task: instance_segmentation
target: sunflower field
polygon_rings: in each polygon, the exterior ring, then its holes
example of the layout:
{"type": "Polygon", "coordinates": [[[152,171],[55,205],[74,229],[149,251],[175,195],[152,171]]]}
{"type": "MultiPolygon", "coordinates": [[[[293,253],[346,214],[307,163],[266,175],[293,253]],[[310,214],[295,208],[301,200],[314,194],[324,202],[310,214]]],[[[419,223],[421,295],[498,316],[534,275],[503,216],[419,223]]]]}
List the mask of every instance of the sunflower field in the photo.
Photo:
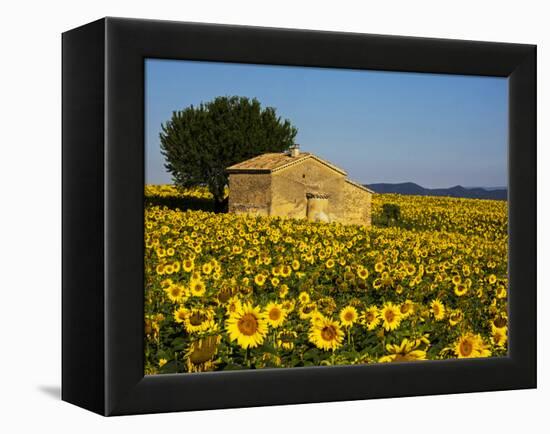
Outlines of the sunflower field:
{"type": "Polygon", "coordinates": [[[499,201],[392,195],[373,195],[373,227],[308,222],[303,220],[214,213],[209,210],[211,198],[206,189],[179,190],[169,185],[145,187],[145,374],[244,369],[397,362],[454,358],[502,356],[507,354],[507,202],[499,201]],[[387,227],[376,226],[376,221],[386,203],[398,205],[402,215],[397,223],[387,227]]]}

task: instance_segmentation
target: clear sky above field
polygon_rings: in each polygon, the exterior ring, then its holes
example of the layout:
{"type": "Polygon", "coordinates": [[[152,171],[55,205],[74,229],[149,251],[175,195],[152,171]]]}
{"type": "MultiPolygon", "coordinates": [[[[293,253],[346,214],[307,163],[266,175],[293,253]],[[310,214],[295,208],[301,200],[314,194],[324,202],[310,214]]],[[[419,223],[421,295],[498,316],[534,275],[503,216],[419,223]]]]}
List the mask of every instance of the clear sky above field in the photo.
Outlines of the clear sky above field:
{"type": "Polygon", "coordinates": [[[347,70],[147,59],[145,72],[146,158],[146,183],[170,183],[171,178],[164,168],[164,160],[160,152],[160,124],[169,120],[173,111],[208,101],[218,96],[233,95],[255,97],[265,106],[275,107],[279,116],[289,119],[298,129],[297,141],[303,151],[312,152],[345,169],[351,178],[362,183],[396,182],[415,182],[425,187],[476,186],[507,186],[507,119],[508,103],[507,82],[506,78],[347,70]]]}

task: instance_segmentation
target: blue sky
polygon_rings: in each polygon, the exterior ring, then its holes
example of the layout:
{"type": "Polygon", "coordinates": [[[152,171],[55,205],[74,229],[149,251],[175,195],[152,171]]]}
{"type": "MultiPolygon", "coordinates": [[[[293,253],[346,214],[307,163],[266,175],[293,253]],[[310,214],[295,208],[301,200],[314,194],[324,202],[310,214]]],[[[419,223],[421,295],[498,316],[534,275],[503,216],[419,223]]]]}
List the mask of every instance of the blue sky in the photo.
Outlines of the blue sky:
{"type": "Polygon", "coordinates": [[[169,120],[173,111],[211,100],[217,96],[232,95],[255,97],[265,106],[275,107],[279,116],[289,119],[298,129],[296,140],[304,151],[312,152],[345,169],[351,178],[362,183],[395,182],[415,182],[425,187],[476,186],[507,186],[508,83],[506,78],[296,67],[147,59],[145,72],[146,160],[146,183],[171,183],[171,178],[164,168],[164,160],[160,152],[160,124],[169,120]]]}

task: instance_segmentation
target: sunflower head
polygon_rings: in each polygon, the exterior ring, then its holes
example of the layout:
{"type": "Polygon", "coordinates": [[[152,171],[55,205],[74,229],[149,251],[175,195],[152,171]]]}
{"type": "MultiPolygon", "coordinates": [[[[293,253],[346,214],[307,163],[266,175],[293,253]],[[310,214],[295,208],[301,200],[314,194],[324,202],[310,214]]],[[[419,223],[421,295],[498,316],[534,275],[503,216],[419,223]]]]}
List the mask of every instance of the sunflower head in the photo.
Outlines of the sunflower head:
{"type": "Polygon", "coordinates": [[[303,320],[310,319],[313,314],[317,311],[315,303],[309,303],[301,305],[298,311],[299,317],[303,320]]]}
{"type": "Polygon", "coordinates": [[[209,335],[193,342],[189,346],[185,355],[185,359],[187,363],[187,368],[189,372],[201,372],[213,370],[215,366],[215,362],[213,360],[217,352],[219,343],[221,339],[219,335],[209,335]]]}
{"type": "Polygon", "coordinates": [[[400,345],[392,344],[386,345],[386,349],[389,354],[379,359],[379,362],[398,362],[407,361],[426,360],[426,351],[418,349],[423,342],[421,339],[413,340],[403,339],[400,345]]]}
{"type": "Polygon", "coordinates": [[[213,319],[213,312],[211,309],[193,308],[188,311],[183,322],[185,329],[188,333],[198,333],[216,329],[216,324],[213,319]]]}
{"type": "Polygon", "coordinates": [[[370,331],[374,330],[380,322],[379,309],[375,306],[371,306],[366,309],[363,313],[361,317],[361,323],[370,331]]]}
{"type": "Polygon", "coordinates": [[[164,289],[169,299],[173,302],[179,302],[183,300],[185,296],[185,288],[180,284],[174,283],[164,289]]]}
{"type": "Polygon", "coordinates": [[[383,322],[384,330],[389,331],[394,330],[399,327],[402,317],[399,308],[390,302],[386,302],[381,310],[380,315],[383,322]]]}
{"type": "Polygon", "coordinates": [[[178,323],[183,323],[187,317],[188,313],[188,311],[185,307],[181,306],[174,311],[174,320],[178,323]]]}
{"type": "Polygon", "coordinates": [[[445,308],[442,302],[438,299],[434,299],[430,304],[431,310],[431,312],[436,320],[440,320],[444,319],[445,315],[445,308]]]}
{"type": "Polygon", "coordinates": [[[377,262],[374,267],[376,272],[379,273],[381,273],[385,268],[385,266],[383,262],[377,262]]]}
{"type": "Polygon", "coordinates": [[[254,280],[255,284],[259,286],[263,286],[264,285],[266,280],[266,276],[262,274],[257,274],[254,278],[254,280]]]}
{"type": "Polygon", "coordinates": [[[454,289],[454,293],[458,296],[462,296],[466,294],[468,291],[468,287],[467,285],[463,283],[458,283],[460,284],[455,285],[454,289]]]}
{"type": "Polygon", "coordinates": [[[410,316],[414,311],[414,303],[410,300],[408,299],[400,305],[400,313],[403,318],[406,318],[410,316]]]}
{"type": "Polygon", "coordinates": [[[232,313],[226,323],[226,328],[231,341],[236,341],[239,346],[245,349],[257,347],[262,344],[267,333],[268,327],[265,315],[261,311],[259,307],[255,307],[247,303],[239,310],[232,313]]]}
{"type": "Polygon", "coordinates": [[[285,319],[287,314],[281,305],[271,302],[265,307],[265,316],[268,324],[274,328],[281,326],[285,319]]]}
{"type": "Polygon", "coordinates": [[[452,326],[454,326],[461,322],[463,318],[463,314],[461,310],[457,309],[454,309],[449,315],[449,324],[452,326]]]}
{"type": "Polygon", "coordinates": [[[310,329],[309,334],[309,340],[320,349],[327,351],[331,350],[333,351],[340,347],[342,344],[344,334],[339,323],[328,318],[323,318],[315,323],[310,329]]]}
{"type": "Polygon", "coordinates": [[[368,270],[362,267],[358,269],[357,272],[358,277],[363,280],[367,279],[368,275],[369,275],[368,270]]]}
{"type": "Polygon", "coordinates": [[[310,297],[308,293],[304,291],[303,291],[299,294],[298,299],[301,304],[305,304],[309,303],[310,299],[310,297]]]}
{"type": "Polygon", "coordinates": [[[488,349],[481,336],[477,334],[467,333],[467,334],[460,336],[455,345],[454,349],[455,355],[459,358],[486,357],[491,355],[491,353],[488,349]]]}
{"type": "Polygon", "coordinates": [[[493,326],[492,329],[491,337],[491,341],[495,346],[500,347],[504,347],[507,341],[507,332],[506,328],[497,328],[493,326]]]}
{"type": "Polygon", "coordinates": [[[285,350],[292,350],[294,347],[294,343],[297,337],[297,332],[290,330],[281,330],[277,335],[277,346],[285,350]]]}
{"type": "Polygon", "coordinates": [[[202,297],[206,292],[206,286],[202,279],[192,279],[190,283],[189,289],[192,296],[197,297],[202,297]]]}
{"type": "Polygon", "coordinates": [[[343,326],[348,327],[352,326],[358,319],[358,313],[355,307],[351,306],[345,306],[341,311],[339,316],[341,322],[343,326]]]}

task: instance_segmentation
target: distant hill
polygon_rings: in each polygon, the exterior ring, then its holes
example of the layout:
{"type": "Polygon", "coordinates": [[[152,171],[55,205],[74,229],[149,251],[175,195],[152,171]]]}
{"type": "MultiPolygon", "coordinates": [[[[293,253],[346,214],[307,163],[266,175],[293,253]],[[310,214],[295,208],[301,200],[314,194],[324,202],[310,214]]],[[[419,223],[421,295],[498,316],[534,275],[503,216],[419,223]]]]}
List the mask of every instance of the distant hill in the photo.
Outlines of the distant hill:
{"type": "Polygon", "coordinates": [[[437,196],[444,196],[460,198],[486,199],[499,200],[507,200],[507,189],[502,187],[496,188],[490,188],[478,187],[466,188],[459,185],[448,188],[441,188],[433,189],[425,188],[417,184],[410,182],[393,184],[387,183],[383,183],[367,184],[366,186],[377,193],[394,193],[406,195],[437,196]]]}

